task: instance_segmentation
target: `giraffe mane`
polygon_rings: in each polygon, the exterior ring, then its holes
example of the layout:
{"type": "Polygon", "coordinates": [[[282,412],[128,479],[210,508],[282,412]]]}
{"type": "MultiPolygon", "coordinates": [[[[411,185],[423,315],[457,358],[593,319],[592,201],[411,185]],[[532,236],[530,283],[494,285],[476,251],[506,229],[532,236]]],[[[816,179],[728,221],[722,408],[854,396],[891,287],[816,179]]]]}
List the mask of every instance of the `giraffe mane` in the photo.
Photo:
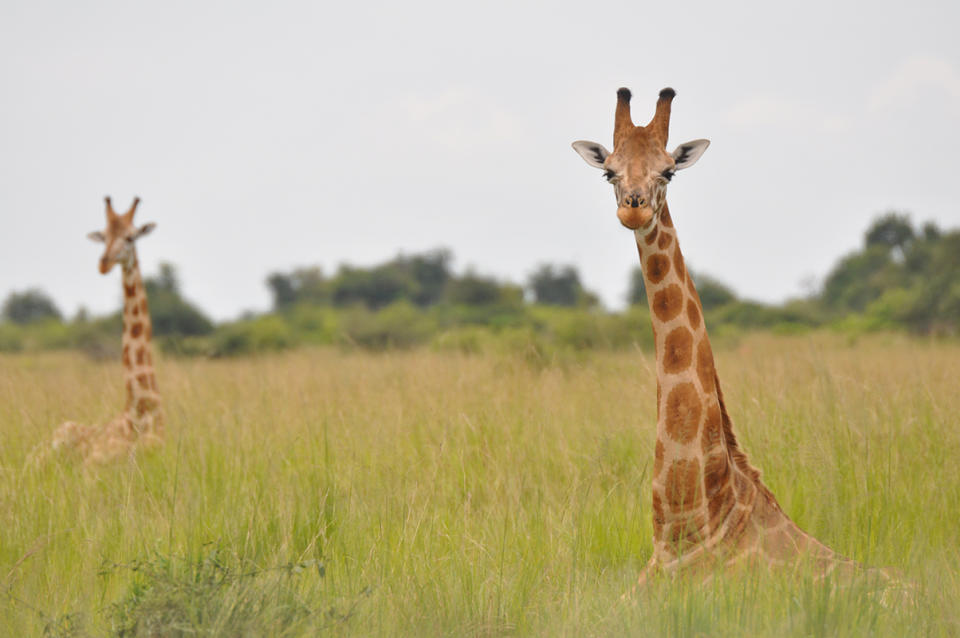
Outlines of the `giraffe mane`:
{"type": "Polygon", "coordinates": [[[751,465],[746,454],[740,446],[733,430],[733,425],[726,408],[718,376],[714,370],[714,382],[721,415],[723,436],[729,456],[734,462],[736,467],[748,478],[753,482],[764,497],[779,510],[780,506],[772,492],[762,481],[762,474],[759,469],[751,465]]]}

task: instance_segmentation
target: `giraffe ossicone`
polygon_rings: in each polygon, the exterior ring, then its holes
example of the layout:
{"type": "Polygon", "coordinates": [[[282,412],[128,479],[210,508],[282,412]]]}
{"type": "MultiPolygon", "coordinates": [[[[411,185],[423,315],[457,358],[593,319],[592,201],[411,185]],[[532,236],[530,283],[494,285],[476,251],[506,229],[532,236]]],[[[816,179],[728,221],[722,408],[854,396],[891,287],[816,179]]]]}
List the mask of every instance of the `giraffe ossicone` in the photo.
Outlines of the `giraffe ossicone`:
{"type": "Polygon", "coordinates": [[[138,448],[153,446],[162,443],[164,435],[164,417],[153,365],[152,341],[152,326],[146,292],[140,271],[135,245],[136,240],[152,231],[156,225],[152,223],[136,226],[133,219],[140,201],[137,197],[126,213],[119,215],[114,211],[110,198],[106,196],[106,229],[87,234],[91,240],[104,243],[104,251],[99,261],[99,271],[106,275],[118,262],[122,269],[123,310],[122,361],[126,394],[125,411],[104,425],[94,426],[68,421],[57,428],[47,453],[72,451],[78,454],[87,465],[109,462],[128,455],[138,448]]]}
{"type": "Polygon", "coordinates": [[[666,150],[674,90],[667,87],[660,92],[653,118],[646,126],[634,126],[630,112],[631,91],[623,88],[617,92],[613,152],[594,142],[574,141],[573,147],[589,165],[601,169],[614,188],[619,222],[634,231],[650,308],[656,348],[657,390],[657,431],[652,482],[653,555],[640,577],[640,585],[656,573],[730,566],[745,562],[775,566],[811,564],[819,575],[829,574],[837,569],[856,571],[859,564],[841,556],[799,528],[783,511],[738,443],[724,401],[696,287],[685,266],[666,200],[666,189],[675,172],[692,166],[709,146],[709,140],[695,140],[679,145],[672,153],[666,150]]]}

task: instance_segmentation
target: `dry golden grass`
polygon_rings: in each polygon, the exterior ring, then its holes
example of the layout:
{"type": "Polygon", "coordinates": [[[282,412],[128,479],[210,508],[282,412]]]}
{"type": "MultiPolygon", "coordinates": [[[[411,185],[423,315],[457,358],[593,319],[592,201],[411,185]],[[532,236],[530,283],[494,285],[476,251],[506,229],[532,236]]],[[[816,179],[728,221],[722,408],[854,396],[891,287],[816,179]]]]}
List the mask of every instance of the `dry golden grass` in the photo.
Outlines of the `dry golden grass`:
{"type": "Polygon", "coordinates": [[[163,359],[157,369],[167,413],[168,438],[161,451],[91,472],[67,457],[37,469],[25,464],[29,452],[67,418],[93,423],[111,417],[123,405],[119,365],[91,363],[71,354],[0,357],[0,584],[0,635],[149,635],[313,635],[319,631],[353,635],[956,635],[960,630],[958,559],[960,507],[960,344],[877,336],[854,344],[828,334],[810,337],[751,337],[717,350],[719,372],[738,435],[784,508],[801,526],[837,550],[867,564],[895,567],[919,587],[916,605],[884,605],[864,587],[831,588],[782,574],[750,574],[718,579],[708,590],[684,580],[663,583],[628,607],[617,602],[650,554],[649,478],[655,427],[655,384],[650,353],[463,355],[425,351],[377,354],[320,350],[233,361],[163,359]]]}

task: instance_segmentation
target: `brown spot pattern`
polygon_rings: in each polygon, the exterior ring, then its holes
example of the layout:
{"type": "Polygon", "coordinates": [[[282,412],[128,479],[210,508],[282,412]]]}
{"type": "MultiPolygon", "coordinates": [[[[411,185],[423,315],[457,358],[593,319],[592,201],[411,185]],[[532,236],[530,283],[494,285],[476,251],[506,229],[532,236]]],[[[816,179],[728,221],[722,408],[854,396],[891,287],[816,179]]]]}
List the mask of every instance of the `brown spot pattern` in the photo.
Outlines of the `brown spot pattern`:
{"type": "Polygon", "coordinates": [[[130,333],[133,338],[138,338],[142,332],[143,326],[141,322],[137,321],[132,324],[130,333]]]}
{"type": "Polygon", "coordinates": [[[128,285],[124,284],[124,292],[126,297],[134,297],[136,293],[136,284],[128,285]]]}
{"type": "Polygon", "coordinates": [[[701,450],[705,455],[714,448],[720,445],[722,434],[722,419],[720,411],[716,403],[711,403],[707,410],[703,431],[701,435],[701,450]]]}
{"type": "Polygon", "coordinates": [[[739,502],[747,502],[754,488],[754,486],[742,472],[738,470],[733,473],[734,488],[739,502]]]}
{"type": "Polygon", "coordinates": [[[671,320],[679,314],[683,307],[683,292],[679,285],[675,284],[670,285],[654,294],[652,306],[656,317],[661,321],[666,322],[671,320]]]}
{"type": "Polygon", "coordinates": [[[138,400],[136,406],[136,413],[138,417],[141,417],[149,411],[152,406],[152,401],[145,397],[138,400]]]}
{"type": "Polygon", "coordinates": [[[137,375],[136,379],[141,388],[145,390],[150,390],[150,381],[149,376],[145,373],[137,375]]]}
{"type": "Polygon", "coordinates": [[[145,298],[141,300],[140,305],[141,311],[145,314],[147,314],[148,310],[148,303],[146,299],[147,298],[145,298]]]}
{"type": "Polygon", "coordinates": [[[688,299],[687,304],[687,314],[691,328],[695,330],[699,328],[701,318],[699,308],[693,299],[688,299]]]}
{"type": "Polygon", "coordinates": [[[702,490],[700,480],[700,465],[698,459],[680,459],[673,462],[668,471],[664,489],[667,500],[671,510],[677,512],[694,509],[700,505],[702,500],[702,490]]]}
{"type": "Polygon", "coordinates": [[[708,339],[704,336],[698,345],[697,350],[697,374],[704,392],[709,394],[713,392],[714,388],[715,371],[712,353],[708,339]]]}
{"type": "Polygon", "coordinates": [[[652,284],[656,284],[663,280],[669,272],[671,266],[669,258],[663,254],[658,253],[650,256],[647,260],[647,276],[652,284]]]}
{"type": "Polygon", "coordinates": [[[138,316],[140,314],[139,305],[134,304],[132,307],[132,311],[131,312],[134,317],[138,316]]]}
{"type": "Polygon", "coordinates": [[[653,472],[653,476],[658,476],[662,470],[665,451],[664,452],[664,447],[661,441],[657,439],[655,446],[655,460],[653,472]]]}
{"type": "Polygon", "coordinates": [[[665,428],[668,435],[675,441],[681,444],[689,443],[697,434],[702,409],[700,399],[692,383],[680,383],[669,392],[666,402],[665,428]]]}
{"type": "Polygon", "coordinates": [[[138,365],[143,365],[145,362],[145,348],[141,347],[137,349],[136,357],[136,361],[138,365]]]}
{"type": "Polygon", "coordinates": [[[731,494],[731,490],[728,485],[722,485],[718,493],[712,497],[708,497],[708,511],[711,530],[716,530],[720,528],[725,518],[734,504],[734,500],[731,494]]]}
{"type": "Polygon", "coordinates": [[[658,227],[655,226],[645,237],[645,242],[647,245],[651,245],[657,240],[658,232],[658,227]]]}
{"type": "Polygon", "coordinates": [[[726,484],[729,478],[729,459],[722,449],[718,449],[714,454],[709,455],[705,458],[704,471],[704,480],[706,495],[707,499],[713,499],[726,484]]]}
{"type": "Polygon", "coordinates": [[[671,548],[675,553],[680,554],[686,552],[699,542],[702,536],[701,531],[705,526],[705,522],[702,515],[697,515],[695,518],[676,521],[671,524],[669,536],[669,542],[672,546],[671,548]]]}
{"type": "Polygon", "coordinates": [[[675,270],[678,276],[682,280],[686,274],[685,267],[681,252],[678,245],[673,254],[673,261],[675,270]]]}
{"type": "Polygon", "coordinates": [[[667,248],[672,242],[673,238],[671,234],[665,232],[661,234],[658,240],[657,244],[659,249],[663,250],[667,248]]]}
{"type": "Polygon", "coordinates": [[[661,223],[664,227],[669,228],[673,227],[672,219],[668,210],[665,206],[660,217],[661,223]]]}
{"type": "Polygon", "coordinates": [[[664,370],[668,375],[684,371],[691,365],[693,353],[693,335],[687,327],[679,326],[668,333],[665,340],[663,362],[664,370]]]}

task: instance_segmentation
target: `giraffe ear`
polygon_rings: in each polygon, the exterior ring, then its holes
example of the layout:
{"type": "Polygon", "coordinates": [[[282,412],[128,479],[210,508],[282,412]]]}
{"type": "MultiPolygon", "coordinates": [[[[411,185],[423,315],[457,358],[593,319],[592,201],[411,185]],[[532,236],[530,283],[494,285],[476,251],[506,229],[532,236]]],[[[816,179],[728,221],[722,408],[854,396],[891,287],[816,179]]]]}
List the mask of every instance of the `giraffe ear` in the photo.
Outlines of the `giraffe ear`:
{"type": "Polygon", "coordinates": [[[156,226],[156,224],[151,222],[143,225],[135,232],[134,238],[137,239],[152,232],[156,226]]]}
{"type": "Polygon", "coordinates": [[[105,241],[105,237],[103,233],[99,231],[89,232],[87,236],[90,240],[97,242],[104,243],[105,241]]]}
{"type": "Polygon", "coordinates": [[[580,140],[572,143],[573,149],[591,166],[602,169],[604,168],[604,161],[610,153],[606,148],[599,144],[594,142],[580,140]]]}
{"type": "Polygon", "coordinates": [[[673,151],[672,156],[675,162],[675,170],[679,170],[687,168],[693,165],[701,156],[710,144],[710,141],[706,139],[698,139],[680,145],[673,151]]]}

